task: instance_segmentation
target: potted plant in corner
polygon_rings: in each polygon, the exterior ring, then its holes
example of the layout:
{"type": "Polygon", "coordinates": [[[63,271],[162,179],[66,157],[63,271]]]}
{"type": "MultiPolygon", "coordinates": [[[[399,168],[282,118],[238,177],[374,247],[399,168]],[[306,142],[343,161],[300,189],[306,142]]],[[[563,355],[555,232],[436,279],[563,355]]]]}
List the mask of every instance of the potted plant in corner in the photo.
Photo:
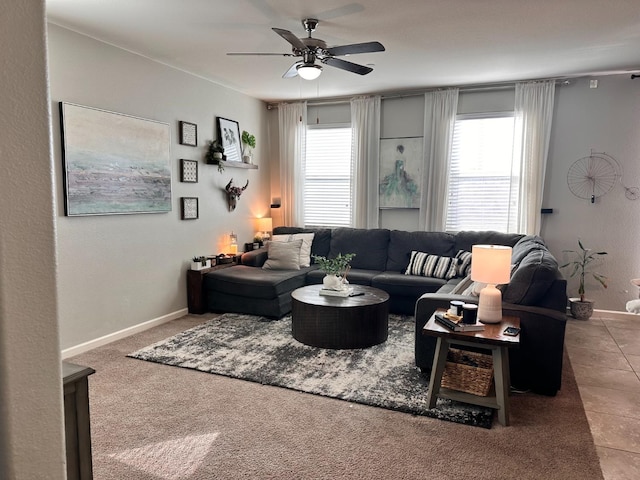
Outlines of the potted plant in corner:
{"type": "Polygon", "coordinates": [[[244,146],[243,153],[243,162],[248,164],[251,163],[252,157],[252,151],[256,146],[256,141],[255,136],[246,131],[243,131],[241,137],[242,142],[244,146]]]}
{"type": "Polygon", "coordinates": [[[346,279],[347,272],[350,267],[349,263],[356,255],[352,253],[344,254],[339,253],[336,257],[330,259],[322,256],[312,255],[315,261],[326,275],[323,279],[323,288],[329,290],[336,290],[338,291],[347,289],[348,282],[346,279]]]}
{"type": "Polygon", "coordinates": [[[606,277],[589,269],[590,264],[602,256],[607,254],[607,252],[591,252],[591,249],[585,248],[580,239],[578,239],[579,251],[571,250],[563,250],[574,258],[559,268],[571,268],[570,278],[578,275],[579,279],[579,286],[578,290],[579,298],[569,298],[570,310],[575,319],[586,320],[592,316],[594,302],[585,298],[585,281],[586,277],[591,276],[605,288],[607,288],[606,277]]]}

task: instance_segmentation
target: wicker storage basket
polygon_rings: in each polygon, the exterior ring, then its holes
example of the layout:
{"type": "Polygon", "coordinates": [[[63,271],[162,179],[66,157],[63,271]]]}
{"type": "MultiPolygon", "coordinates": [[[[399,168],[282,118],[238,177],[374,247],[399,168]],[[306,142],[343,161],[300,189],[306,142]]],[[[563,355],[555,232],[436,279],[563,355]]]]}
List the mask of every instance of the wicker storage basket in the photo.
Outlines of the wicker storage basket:
{"type": "Polygon", "coordinates": [[[460,391],[480,396],[488,396],[493,380],[493,364],[491,355],[450,348],[447,356],[447,360],[441,383],[442,387],[460,391]]]}

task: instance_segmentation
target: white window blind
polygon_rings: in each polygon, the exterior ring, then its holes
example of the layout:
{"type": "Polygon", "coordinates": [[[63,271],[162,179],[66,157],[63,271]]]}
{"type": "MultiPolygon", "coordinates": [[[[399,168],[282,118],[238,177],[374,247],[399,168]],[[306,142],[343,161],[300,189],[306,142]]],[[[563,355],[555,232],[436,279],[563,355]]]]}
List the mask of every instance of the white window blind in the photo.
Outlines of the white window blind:
{"type": "Polygon", "coordinates": [[[493,230],[503,232],[513,232],[516,224],[518,208],[518,185],[519,165],[513,161],[514,123],[513,115],[487,116],[459,116],[455,121],[450,167],[450,172],[446,226],[447,231],[476,230],[493,230]]]}
{"type": "Polygon", "coordinates": [[[304,206],[305,226],[310,227],[325,227],[352,226],[351,189],[351,177],[352,173],[351,160],[351,127],[343,126],[310,126],[307,131],[304,200],[304,206]]]}

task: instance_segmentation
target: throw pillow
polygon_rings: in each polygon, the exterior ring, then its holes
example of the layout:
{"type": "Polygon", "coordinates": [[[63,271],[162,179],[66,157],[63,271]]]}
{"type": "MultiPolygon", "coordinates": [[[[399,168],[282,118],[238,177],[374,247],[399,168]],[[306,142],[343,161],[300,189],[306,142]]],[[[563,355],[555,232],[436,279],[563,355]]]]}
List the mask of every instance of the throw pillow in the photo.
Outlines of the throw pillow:
{"type": "Polygon", "coordinates": [[[300,239],[302,240],[302,246],[300,250],[300,267],[309,267],[311,262],[311,250],[312,244],[314,237],[315,233],[299,233],[295,234],[274,235],[271,241],[282,242],[289,242],[300,239]]]}
{"type": "Polygon", "coordinates": [[[453,295],[464,295],[467,290],[473,283],[471,279],[470,275],[468,275],[462,279],[449,293],[453,295]]]}
{"type": "Polygon", "coordinates": [[[301,238],[290,242],[269,242],[267,248],[268,258],[262,267],[263,269],[284,270],[300,270],[300,251],[303,241],[301,238]]]}
{"type": "Polygon", "coordinates": [[[435,255],[431,255],[423,252],[412,251],[410,261],[405,273],[407,275],[417,275],[445,279],[450,279],[456,277],[456,262],[454,258],[450,257],[443,257],[435,255]]]}
{"type": "Polygon", "coordinates": [[[464,277],[470,275],[471,267],[472,253],[464,250],[459,250],[454,258],[457,260],[457,276],[464,277]]]}

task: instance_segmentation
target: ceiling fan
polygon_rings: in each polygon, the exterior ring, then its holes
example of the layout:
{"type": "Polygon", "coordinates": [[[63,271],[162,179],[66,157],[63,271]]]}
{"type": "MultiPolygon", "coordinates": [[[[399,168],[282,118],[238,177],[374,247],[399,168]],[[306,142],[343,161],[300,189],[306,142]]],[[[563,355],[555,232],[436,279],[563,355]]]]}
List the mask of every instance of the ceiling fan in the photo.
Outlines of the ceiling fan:
{"type": "Polygon", "coordinates": [[[271,29],[292,45],[292,53],[227,53],[227,55],[269,55],[297,57],[303,58],[296,62],[284,73],[283,78],[291,78],[297,75],[306,80],[312,80],[318,77],[322,71],[322,66],[316,64],[316,60],[324,64],[361,75],[369,74],[373,69],[367,66],[359,65],[336,57],[355,54],[386,51],[384,47],[380,42],[369,42],[331,47],[327,47],[325,41],[310,36],[320,22],[316,19],[311,18],[302,20],[302,24],[309,35],[305,38],[299,38],[290,31],[278,28],[271,29]]]}

